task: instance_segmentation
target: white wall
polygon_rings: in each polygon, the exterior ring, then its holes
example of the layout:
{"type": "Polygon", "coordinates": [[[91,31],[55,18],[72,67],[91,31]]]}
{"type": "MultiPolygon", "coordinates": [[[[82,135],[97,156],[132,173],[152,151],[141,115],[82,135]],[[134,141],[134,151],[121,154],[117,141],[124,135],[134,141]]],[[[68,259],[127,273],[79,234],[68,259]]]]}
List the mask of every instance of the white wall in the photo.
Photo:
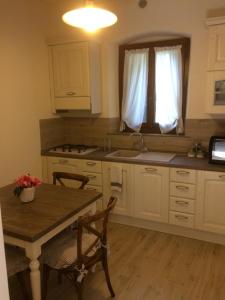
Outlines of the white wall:
{"type": "Polygon", "coordinates": [[[66,25],[62,23],[61,18],[63,12],[75,6],[81,5],[82,1],[67,0],[63,1],[59,0],[45,0],[45,11],[48,16],[48,23],[46,29],[46,35],[49,37],[83,40],[91,38],[102,42],[103,66],[103,117],[111,117],[118,116],[118,91],[117,86],[118,58],[116,46],[120,44],[142,36],[162,33],[186,35],[191,37],[191,59],[189,83],[187,118],[206,118],[210,117],[202,112],[205,100],[206,71],[207,49],[207,30],[205,24],[206,15],[209,10],[214,10],[220,12],[216,10],[225,6],[224,0],[172,0],[168,1],[162,0],[148,0],[148,6],[144,9],[140,9],[137,4],[139,0],[96,0],[95,3],[101,5],[101,4],[115,12],[118,16],[119,20],[118,24],[110,28],[102,30],[94,36],[83,34],[78,30],[66,25]]]}
{"type": "Polygon", "coordinates": [[[10,183],[19,175],[28,172],[41,177],[41,168],[39,126],[39,119],[51,117],[48,68],[48,55],[47,48],[45,44],[43,29],[44,24],[43,20],[41,2],[34,0],[2,0],[0,6],[0,108],[0,167],[1,171],[0,178],[0,186],[10,183]]]}

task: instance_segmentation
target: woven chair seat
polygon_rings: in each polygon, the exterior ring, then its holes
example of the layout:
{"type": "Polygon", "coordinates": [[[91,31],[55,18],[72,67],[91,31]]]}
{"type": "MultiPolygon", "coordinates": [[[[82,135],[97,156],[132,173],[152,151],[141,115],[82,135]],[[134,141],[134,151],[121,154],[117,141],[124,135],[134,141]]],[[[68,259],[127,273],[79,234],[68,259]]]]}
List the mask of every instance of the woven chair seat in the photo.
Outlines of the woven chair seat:
{"type": "MultiPolygon", "coordinates": [[[[67,231],[62,234],[49,241],[45,247],[43,252],[42,259],[43,263],[49,266],[54,269],[63,269],[75,263],[77,259],[77,241],[76,236],[74,232],[67,231]]],[[[93,234],[84,233],[82,241],[83,249],[86,250],[93,244],[96,238],[93,234]]]]}

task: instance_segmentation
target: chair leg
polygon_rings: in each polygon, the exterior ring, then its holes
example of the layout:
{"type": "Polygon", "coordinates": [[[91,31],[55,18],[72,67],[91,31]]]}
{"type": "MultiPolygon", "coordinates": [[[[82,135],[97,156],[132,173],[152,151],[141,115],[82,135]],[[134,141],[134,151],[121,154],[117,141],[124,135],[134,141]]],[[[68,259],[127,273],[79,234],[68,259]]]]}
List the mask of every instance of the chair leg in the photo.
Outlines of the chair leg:
{"type": "Polygon", "coordinates": [[[62,283],[62,272],[61,274],[59,270],[57,273],[57,282],[60,286],[62,283]]]}
{"type": "Polygon", "coordinates": [[[115,297],[115,294],[113,289],[112,286],[109,273],[108,264],[107,253],[102,259],[102,264],[105,275],[106,280],[109,291],[110,291],[111,297],[115,297]]]}
{"type": "Polygon", "coordinates": [[[77,299],[79,300],[83,300],[83,281],[79,283],[77,281],[76,285],[77,297],[78,295],[77,299]]]}
{"type": "Polygon", "coordinates": [[[51,268],[48,265],[44,264],[43,267],[42,283],[42,300],[46,300],[47,296],[47,289],[49,276],[51,268]]]}
{"type": "Polygon", "coordinates": [[[27,300],[31,300],[31,296],[29,292],[28,291],[27,287],[28,283],[27,277],[26,274],[27,276],[27,271],[22,271],[24,272],[20,272],[16,274],[18,280],[23,294],[24,299],[27,300]]]}

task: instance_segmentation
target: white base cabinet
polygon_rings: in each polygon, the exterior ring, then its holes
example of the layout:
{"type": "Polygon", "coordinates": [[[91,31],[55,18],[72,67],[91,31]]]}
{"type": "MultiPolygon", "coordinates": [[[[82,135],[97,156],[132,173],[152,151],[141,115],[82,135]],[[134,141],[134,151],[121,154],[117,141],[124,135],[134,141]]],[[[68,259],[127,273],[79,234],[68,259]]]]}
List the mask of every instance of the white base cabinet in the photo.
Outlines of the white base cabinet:
{"type": "MultiPolygon", "coordinates": [[[[82,174],[88,176],[90,180],[85,189],[94,189],[103,193],[103,206],[101,200],[98,204],[99,210],[106,206],[111,195],[115,195],[118,199],[116,206],[113,212],[114,217],[133,220],[134,225],[138,221],[150,224],[156,222],[162,226],[171,226],[175,225],[181,232],[185,233],[187,229],[193,229],[193,238],[195,232],[201,236],[210,235],[225,238],[225,172],[200,171],[187,169],[162,167],[146,165],[138,165],[126,163],[112,162],[90,161],[82,159],[78,159],[54,157],[43,157],[43,174],[49,183],[52,183],[52,173],[55,171],[61,171],[82,174]],[[122,192],[111,191],[111,170],[112,166],[119,166],[122,173],[122,192]]],[[[75,187],[74,182],[66,182],[67,185],[75,187]]],[[[173,229],[176,235],[177,230],[173,229]]]]}
{"type": "MultiPolygon", "coordinates": [[[[53,172],[64,172],[68,173],[81,174],[82,170],[81,169],[81,165],[80,160],[76,159],[65,158],[53,157],[48,157],[47,159],[47,163],[48,183],[53,183],[53,175],[52,177],[53,172]]],[[[73,180],[67,180],[63,179],[62,181],[64,182],[66,186],[72,187],[76,188],[79,187],[79,183],[73,180]]]]}
{"type": "Polygon", "coordinates": [[[122,163],[104,162],[102,163],[103,177],[103,189],[104,201],[105,205],[106,205],[111,195],[115,195],[118,199],[115,207],[113,211],[114,214],[117,214],[125,216],[130,216],[132,215],[133,193],[133,165],[129,164],[122,163]],[[122,170],[122,192],[112,191],[111,188],[110,175],[111,167],[114,166],[120,166],[122,170]]]}
{"type": "MultiPolygon", "coordinates": [[[[87,176],[89,178],[89,182],[85,187],[85,189],[94,190],[98,192],[102,193],[102,166],[101,161],[96,161],[80,159],[69,158],[51,157],[47,157],[45,161],[46,165],[43,166],[43,170],[47,173],[48,183],[53,183],[53,175],[52,177],[53,172],[62,172],[73,173],[87,176]]],[[[80,183],[73,180],[68,180],[62,179],[66,186],[76,188],[80,187],[80,183]]],[[[103,206],[102,199],[97,200],[97,209],[101,210],[103,206]]]]}
{"type": "Polygon", "coordinates": [[[146,165],[135,165],[134,184],[134,216],[138,218],[143,219],[161,222],[168,222],[168,214],[169,192],[169,168],[161,167],[153,167],[146,165]]]}
{"type": "Polygon", "coordinates": [[[225,234],[225,174],[221,172],[222,173],[216,172],[208,172],[198,171],[198,192],[197,196],[196,219],[196,228],[207,231],[221,234],[225,234]]]}

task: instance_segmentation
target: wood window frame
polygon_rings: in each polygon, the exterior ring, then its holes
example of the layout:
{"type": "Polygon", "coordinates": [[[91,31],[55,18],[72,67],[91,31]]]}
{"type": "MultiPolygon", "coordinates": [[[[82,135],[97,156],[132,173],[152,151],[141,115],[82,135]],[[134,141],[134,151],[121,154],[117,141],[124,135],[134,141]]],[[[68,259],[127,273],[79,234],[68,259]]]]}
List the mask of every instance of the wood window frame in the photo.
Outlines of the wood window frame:
{"type": "MultiPolygon", "coordinates": [[[[168,40],[154,41],[142,43],[132,44],[125,44],[119,46],[119,95],[120,117],[121,118],[122,107],[123,89],[124,63],[125,59],[125,51],[127,50],[149,48],[149,59],[148,86],[147,97],[148,101],[147,106],[147,123],[143,123],[141,130],[142,133],[161,133],[158,124],[154,122],[155,112],[155,54],[154,47],[167,47],[181,45],[182,61],[182,99],[182,115],[184,122],[186,115],[187,91],[188,87],[189,61],[190,63],[190,38],[184,37],[185,38],[172,39],[168,40]]],[[[134,131],[126,126],[124,132],[132,132],[134,131]]],[[[169,132],[169,134],[176,134],[175,128],[173,131],[169,132]]]]}

